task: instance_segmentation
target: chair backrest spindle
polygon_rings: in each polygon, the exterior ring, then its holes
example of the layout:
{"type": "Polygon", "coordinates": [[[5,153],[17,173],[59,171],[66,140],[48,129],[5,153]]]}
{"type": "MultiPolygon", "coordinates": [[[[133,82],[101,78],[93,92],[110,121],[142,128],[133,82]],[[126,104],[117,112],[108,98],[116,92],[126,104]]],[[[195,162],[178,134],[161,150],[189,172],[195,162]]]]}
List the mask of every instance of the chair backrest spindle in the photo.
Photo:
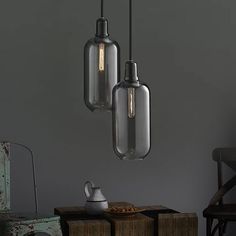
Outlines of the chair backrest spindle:
{"type": "Polygon", "coordinates": [[[0,143],[0,213],[3,212],[9,211],[10,209],[10,147],[8,143],[0,143]]]}

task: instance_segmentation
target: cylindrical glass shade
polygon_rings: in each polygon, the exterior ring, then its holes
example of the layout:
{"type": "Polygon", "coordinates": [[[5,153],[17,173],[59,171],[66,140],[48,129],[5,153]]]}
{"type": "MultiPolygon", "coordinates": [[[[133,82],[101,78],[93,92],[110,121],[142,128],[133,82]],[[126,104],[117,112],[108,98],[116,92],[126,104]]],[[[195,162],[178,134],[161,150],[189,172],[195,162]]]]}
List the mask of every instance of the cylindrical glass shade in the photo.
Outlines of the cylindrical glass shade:
{"type": "Polygon", "coordinates": [[[104,25],[100,23],[105,23],[105,27],[107,27],[107,21],[101,21],[104,19],[99,19],[97,23],[97,32],[96,37],[88,41],[85,46],[84,53],[84,99],[87,106],[91,111],[98,110],[112,110],[112,90],[115,85],[119,82],[119,56],[120,58],[119,46],[116,42],[109,39],[106,29],[104,31],[104,25]]]}
{"type": "Polygon", "coordinates": [[[149,88],[145,85],[139,82],[136,76],[136,64],[131,62],[131,67],[127,62],[126,69],[126,79],[116,85],[113,90],[113,144],[114,150],[120,159],[125,160],[141,160],[146,157],[150,150],[150,95],[149,88]]]}

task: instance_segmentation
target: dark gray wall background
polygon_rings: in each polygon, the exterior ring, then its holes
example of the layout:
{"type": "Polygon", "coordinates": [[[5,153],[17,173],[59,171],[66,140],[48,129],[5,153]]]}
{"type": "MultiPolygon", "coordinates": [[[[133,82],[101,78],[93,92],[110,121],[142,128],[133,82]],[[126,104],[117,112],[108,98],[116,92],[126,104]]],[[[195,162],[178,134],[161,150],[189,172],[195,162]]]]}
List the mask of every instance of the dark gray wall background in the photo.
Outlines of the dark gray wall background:
{"type": "MultiPolygon", "coordinates": [[[[139,65],[140,79],[148,83],[152,91],[152,151],[144,162],[122,162],[117,159],[112,150],[111,127],[111,115],[107,113],[91,113],[83,104],[83,44],[94,35],[95,21],[99,14],[98,1],[90,0],[39,0],[1,0],[0,5],[0,95],[1,117],[0,127],[1,137],[28,144],[34,151],[37,161],[37,173],[39,185],[40,208],[42,212],[51,212],[55,206],[79,205],[84,203],[83,184],[89,178],[102,187],[109,201],[129,201],[138,205],[149,204],[161,204],[185,212],[195,212],[199,213],[200,236],[204,235],[204,221],[201,213],[216,189],[216,167],[211,158],[211,153],[214,147],[223,146],[231,146],[235,144],[235,125],[236,29],[236,2],[231,0],[158,0],[134,1],[135,8],[134,23],[134,56],[139,65]]],[[[122,70],[127,54],[127,11],[128,1],[122,0],[116,1],[106,1],[106,14],[110,21],[110,35],[119,42],[122,50],[122,70]]],[[[16,202],[22,202],[26,199],[27,204],[20,204],[21,208],[28,209],[29,198],[23,197],[21,193],[29,191],[27,183],[13,191],[16,202]]],[[[20,162],[15,170],[26,172],[29,167],[20,162]]],[[[18,150],[18,156],[27,154],[18,150]]],[[[235,235],[235,230],[231,229],[231,235],[235,235]]]]}

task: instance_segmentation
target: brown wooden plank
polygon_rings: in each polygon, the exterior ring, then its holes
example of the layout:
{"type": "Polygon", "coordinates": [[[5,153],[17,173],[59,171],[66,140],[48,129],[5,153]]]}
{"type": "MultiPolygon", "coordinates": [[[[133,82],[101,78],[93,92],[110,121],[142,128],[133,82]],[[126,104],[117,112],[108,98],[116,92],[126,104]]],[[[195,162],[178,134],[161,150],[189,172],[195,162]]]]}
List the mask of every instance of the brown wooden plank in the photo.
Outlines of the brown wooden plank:
{"type": "Polygon", "coordinates": [[[69,221],[67,222],[69,227],[69,236],[111,236],[111,227],[109,222],[105,220],[78,220],[76,221],[69,221]]]}

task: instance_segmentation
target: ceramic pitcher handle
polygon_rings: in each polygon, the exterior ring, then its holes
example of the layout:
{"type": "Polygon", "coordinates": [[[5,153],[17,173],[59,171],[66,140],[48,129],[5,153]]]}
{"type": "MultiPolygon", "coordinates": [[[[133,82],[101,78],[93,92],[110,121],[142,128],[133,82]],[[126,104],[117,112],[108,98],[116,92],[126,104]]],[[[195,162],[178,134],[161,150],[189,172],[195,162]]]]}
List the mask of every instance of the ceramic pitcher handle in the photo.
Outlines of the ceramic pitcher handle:
{"type": "Polygon", "coordinates": [[[89,190],[89,186],[90,188],[90,189],[95,187],[94,183],[91,181],[86,181],[84,185],[84,190],[87,200],[91,195],[91,194],[89,190]]]}

